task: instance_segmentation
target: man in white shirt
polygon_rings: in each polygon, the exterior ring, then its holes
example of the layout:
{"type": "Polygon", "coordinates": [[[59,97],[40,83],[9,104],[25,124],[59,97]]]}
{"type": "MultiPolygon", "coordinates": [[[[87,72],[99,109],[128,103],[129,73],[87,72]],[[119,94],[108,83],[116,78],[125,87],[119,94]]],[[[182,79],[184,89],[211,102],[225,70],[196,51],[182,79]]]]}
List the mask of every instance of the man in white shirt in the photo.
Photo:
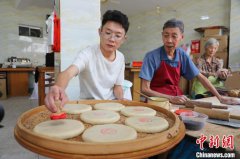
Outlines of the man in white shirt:
{"type": "Polygon", "coordinates": [[[55,103],[55,101],[60,100],[62,105],[67,102],[68,99],[66,93],[65,95],[65,90],[69,82],[74,76],[79,75],[80,83],[80,99],[102,99],[106,100],[117,99],[123,99],[123,91],[122,86],[124,79],[124,75],[125,63],[123,54],[117,50],[126,39],[126,34],[129,27],[128,17],[119,11],[115,10],[108,10],[103,16],[101,28],[99,30],[100,44],[89,47],[81,51],[80,52],[74,62],[64,71],[59,74],[57,79],[55,85],[51,87],[49,92],[45,98],[45,104],[48,109],[52,112],[56,112],[57,110],[55,103]]]}

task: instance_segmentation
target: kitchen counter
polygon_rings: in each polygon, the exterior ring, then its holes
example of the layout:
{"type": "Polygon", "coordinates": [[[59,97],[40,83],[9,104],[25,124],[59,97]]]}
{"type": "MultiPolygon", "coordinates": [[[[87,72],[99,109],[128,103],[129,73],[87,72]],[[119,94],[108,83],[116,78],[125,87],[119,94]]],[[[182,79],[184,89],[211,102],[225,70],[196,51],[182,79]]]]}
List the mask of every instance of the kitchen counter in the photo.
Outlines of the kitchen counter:
{"type": "Polygon", "coordinates": [[[30,67],[32,68],[0,68],[0,72],[20,72],[27,71],[25,72],[33,71],[36,69],[34,68],[30,67]]]}

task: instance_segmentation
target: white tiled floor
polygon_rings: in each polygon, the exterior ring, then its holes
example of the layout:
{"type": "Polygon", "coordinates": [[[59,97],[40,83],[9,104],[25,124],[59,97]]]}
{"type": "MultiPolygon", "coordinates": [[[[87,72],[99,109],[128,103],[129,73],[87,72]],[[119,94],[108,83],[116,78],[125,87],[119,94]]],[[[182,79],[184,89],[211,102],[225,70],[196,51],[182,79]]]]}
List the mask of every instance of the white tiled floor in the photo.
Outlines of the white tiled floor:
{"type": "Polygon", "coordinates": [[[19,116],[26,111],[35,107],[38,106],[38,100],[30,100],[29,97],[12,97],[5,100],[0,100],[0,102],[3,106],[5,110],[5,115],[0,125],[4,125],[3,126],[0,130],[0,159],[47,159],[47,158],[34,153],[28,150],[23,147],[15,140],[14,135],[14,128],[16,124],[16,122],[19,116]]]}

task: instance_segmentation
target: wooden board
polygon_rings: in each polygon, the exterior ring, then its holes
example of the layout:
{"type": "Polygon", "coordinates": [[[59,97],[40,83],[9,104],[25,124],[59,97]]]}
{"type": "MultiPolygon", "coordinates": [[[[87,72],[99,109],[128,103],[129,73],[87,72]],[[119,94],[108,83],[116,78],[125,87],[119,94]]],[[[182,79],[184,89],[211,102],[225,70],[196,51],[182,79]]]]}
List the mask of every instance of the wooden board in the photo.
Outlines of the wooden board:
{"type": "MultiPolygon", "coordinates": [[[[209,141],[211,135],[216,136],[217,134],[220,138],[220,140],[219,140],[220,142],[223,136],[233,135],[234,137],[234,141],[235,149],[234,149],[239,155],[240,153],[240,130],[235,128],[219,125],[214,124],[206,122],[206,123],[205,127],[201,130],[197,131],[186,130],[186,134],[190,136],[198,138],[203,134],[206,136],[207,136],[207,140],[209,143],[210,139],[209,141]]],[[[227,106],[229,107],[230,115],[240,116],[240,106],[234,105],[228,105],[220,103],[220,102],[215,96],[213,97],[204,98],[196,100],[196,101],[211,102],[213,103],[211,104],[218,105],[227,106]]],[[[221,147],[221,144],[220,145],[221,147]]]]}
{"type": "Polygon", "coordinates": [[[227,106],[230,112],[230,115],[234,115],[239,116],[240,114],[240,106],[238,105],[230,105],[219,103],[221,102],[217,99],[218,98],[214,96],[212,97],[211,97],[199,99],[195,100],[197,101],[210,102],[214,105],[223,106],[227,106]]]}

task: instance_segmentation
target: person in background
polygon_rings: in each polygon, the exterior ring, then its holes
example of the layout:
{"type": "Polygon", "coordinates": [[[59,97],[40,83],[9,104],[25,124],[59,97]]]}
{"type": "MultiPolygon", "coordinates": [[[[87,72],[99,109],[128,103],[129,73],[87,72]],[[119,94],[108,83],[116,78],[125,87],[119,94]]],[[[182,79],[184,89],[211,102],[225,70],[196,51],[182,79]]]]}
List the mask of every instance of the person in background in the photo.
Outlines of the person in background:
{"type": "MultiPolygon", "coordinates": [[[[205,44],[205,52],[197,61],[196,65],[200,71],[201,74],[208,78],[208,79],[212,84],[215,88],[224,88],[224,83],[223,81],[227,79],[227,77],[231,75],[230,71],[228,69],[224,69],[222,60],[219,59],[215,57],[217,50],[218,52],[219,42],[214,38],[209,38],[205,44]]],[[[196,77],[196,79],[194,79],[192,87],[191,96],[196,99],[203,98],[211,95],[211,91],[210,93],[199,81],[196,77]]]]}
{"type": "Polygon", "coordinates": [[[121,12],[116,10],[108,10],[103,16],[102,23],[99,32],[100,40],[100,44],[92,46],[80,51],[78,55],[75,59],[72,65],[58,75],[55,85],[51,87],[49,92],[45,98],[45,104],[48,109],[53,113],[57,111],[55,101],[60,100],[62,107],[68,100],[65,90],[70,80],[75,76],[79,75],[80,85],[80,99],[101,99],[106,100],[119,99],[119,100],[123,99],[123,92],[122,85],[124,81],[125,60],[124,56],[121,52],[117,50],[126,39],[126,34],[128,30],[129,26],[129,22],[127,16],[121,12]]]}
{"type": "Polygon", "coordinates": [[[182,21],[174,19],[170,19],[165,23],[163,27],[162,38],[164,45],[150,52],[145,55],[139,77],[142,79],[141,88],[142,92],[148,96],[152,96],[168,98],[171,103],[178,104],[184,104],[189,99],[184,95],[179,87],[180,77],[182,76],[188,80],[192,80],[195,76],[200,82],[206,88],[214,95],[218,98],[221,103],[228,104],[240,104],[240,101],[235,98],[225,97],[220,95],[215,88],[209,81],[198,69],[189,57],[182,48],[178,47],[179,43],[183,40],[184,36],[184,25],[182,21]]]}

